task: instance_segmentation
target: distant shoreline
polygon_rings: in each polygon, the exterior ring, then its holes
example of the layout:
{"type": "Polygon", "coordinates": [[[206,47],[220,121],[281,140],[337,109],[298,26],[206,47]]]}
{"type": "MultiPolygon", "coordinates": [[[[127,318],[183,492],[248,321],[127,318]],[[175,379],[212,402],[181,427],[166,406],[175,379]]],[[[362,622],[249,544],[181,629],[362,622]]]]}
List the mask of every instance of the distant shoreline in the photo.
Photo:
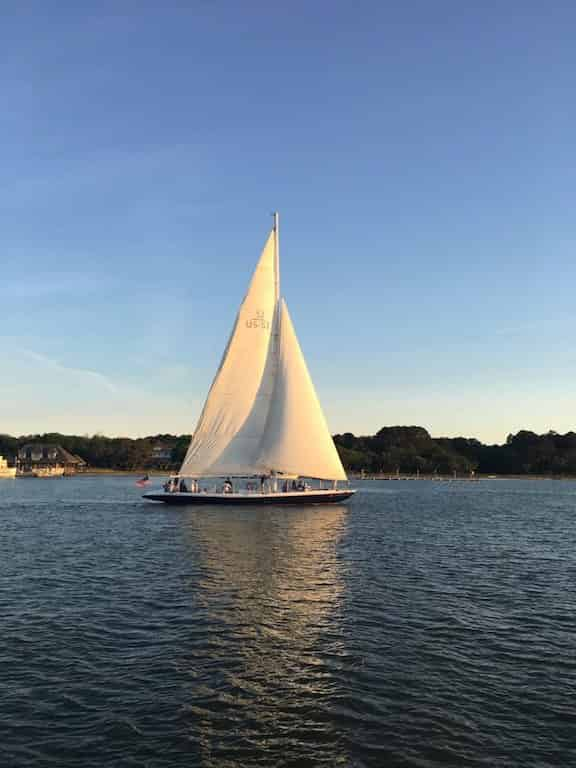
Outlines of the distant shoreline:
{"type": "Polygon", "coordinates": [[[167,476],[175,473],[175,471],[167,470],[134,469],[129,470],[98,468],[89,468],[83,472],[77,474],[76,476],[82,476],[87,475],[91,476],[108,475],[125,475],[127,476],[134,475],[143,476],[141,475],[156,476],[167,476]]]}
{"type": "Polygon", "coordinates": [[[451,482],[477,482],[483,480],[576,480],[576,475],[540,474],[501,474],[497,475],[491,474],[479,474],[472,477],[461,475],[430,475],[402,474],[399,476],[385,474],[381,475],[367,474],[363,477],[357,473],[349,473],[350,480],[368,480],[385,482],[400,481],[419,481],[424,480],[428,481],[451,482]]]}
{"type": "MultiPolygon", "coordinates": [[[[382,482],[405,481],[467,482],[472,483],[487,480],[553,480],[576,481],[576,475],[547,475],[509,474],[496,475],[481,474],[470,477],[463,475],[429,475],[403,474],[399,476],[387,474],[367,474],[363,477],[358,473],[348,473],[349,481],[365,480],[382,482]]],[[[160,470],[138,469],[130,470],[92,468],[73,476],[138,476],[147,475],[151,477],[164,477],[177,474],[179,470],[160,470]]]]}

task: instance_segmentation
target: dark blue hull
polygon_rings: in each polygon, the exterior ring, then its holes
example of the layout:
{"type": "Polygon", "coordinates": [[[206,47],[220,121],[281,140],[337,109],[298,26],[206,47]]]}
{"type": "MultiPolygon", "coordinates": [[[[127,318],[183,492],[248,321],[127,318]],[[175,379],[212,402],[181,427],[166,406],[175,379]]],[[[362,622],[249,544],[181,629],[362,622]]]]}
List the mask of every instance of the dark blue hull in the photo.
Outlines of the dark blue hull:
{"type": "Polygon", "coordinates": [[[174,505],[225,505],[229,506],[240,505],[302,505],[335,503],[344,501],[350,498],[356,491],[350,489],[338,491],[314,491],[290,493],[248,494],[183,493],[179,492],[173,493],[154,492],[145,494],[143,498],[153,501],[174,505]]]}

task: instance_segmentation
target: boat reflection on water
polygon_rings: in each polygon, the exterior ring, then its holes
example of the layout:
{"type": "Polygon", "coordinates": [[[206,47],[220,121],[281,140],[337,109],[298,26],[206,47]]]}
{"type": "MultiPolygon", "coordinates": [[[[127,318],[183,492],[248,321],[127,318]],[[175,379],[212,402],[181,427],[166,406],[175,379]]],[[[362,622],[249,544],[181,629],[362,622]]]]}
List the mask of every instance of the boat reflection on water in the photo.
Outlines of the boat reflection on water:
{"type": "Polygon", "coordinates": [[[210,632],[203,642],[196,642],[182,665],[191,679],[190,702],[188,709],[190,738],[199,745],[205,765],[270,765],[272,755],[304,760],[312,745],[317,755],[319,745],[328,765],[346,765],[348,760],[329,712],[335,704],[339,687],[334,672],[343,653],[341,610],[343,583],[337,547],[346,528],[346,506],[334,504],[294,510],[288,514],[282,508],[197,508],[181,518],[188,546],[199,567],[199,577],[191,584],[198,609],[205,617],[210,632]]]}

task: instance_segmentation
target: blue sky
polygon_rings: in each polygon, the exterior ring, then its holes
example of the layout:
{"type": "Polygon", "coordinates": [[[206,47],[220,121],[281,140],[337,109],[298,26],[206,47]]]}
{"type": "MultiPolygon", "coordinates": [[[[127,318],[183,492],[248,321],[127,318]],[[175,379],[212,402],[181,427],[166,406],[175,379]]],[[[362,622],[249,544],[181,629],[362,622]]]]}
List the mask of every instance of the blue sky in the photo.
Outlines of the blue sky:
{"type": "Polygon", "coordinates": [[[372,433],[385,424],[421,424],[435,435],[463,434],[494,442],[523,427],[539,431],[576,429],[574,332],[576,137],[576,101],[574,93],[576,6],[562,2],[460,3],[455,0],[390,2],[147,2],[44,2],[4,3],[0,31],[0,200],[1,326],[0,431],[16,434],[45,430],[132,435],[192,430],[270,223],[269,212],[278,208],[282,217],[282,287],[332,430],[372,433]]]}

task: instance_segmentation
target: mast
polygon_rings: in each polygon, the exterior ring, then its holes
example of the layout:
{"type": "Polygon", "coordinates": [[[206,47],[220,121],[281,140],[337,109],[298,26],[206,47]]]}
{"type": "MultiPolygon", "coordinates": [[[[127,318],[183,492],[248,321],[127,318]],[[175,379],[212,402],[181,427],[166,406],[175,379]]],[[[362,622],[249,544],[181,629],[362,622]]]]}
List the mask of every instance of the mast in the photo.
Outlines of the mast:
{"type": "MultiPolygon", "coordinates": [[[[272,354],[271,358],[274,381],[276,381],[279,367],[280,353],[280,314],[281,310],[280,299],[279,251],[279,214],[276,210],[273,214],[274,246],[274,274],[275,304],[273,329],[271,341],[272,346],[271,350],[272,354]]],[[[273,490],[277,491],[276,480],[274,480],[273,490]]],[[[272,468],[270,475],[274,475],[274,471],[272,468]]]]}
{"type": "Polygon", "coordinates": [[[279,213],[275,211],[273,215],[274,219],[274,225],[273,225],[275,236],[275,259],[274,263],[275,281],[275,287],[276,301],[279,301],[280,295],[280,286],[279,263],[279,213]]]}

